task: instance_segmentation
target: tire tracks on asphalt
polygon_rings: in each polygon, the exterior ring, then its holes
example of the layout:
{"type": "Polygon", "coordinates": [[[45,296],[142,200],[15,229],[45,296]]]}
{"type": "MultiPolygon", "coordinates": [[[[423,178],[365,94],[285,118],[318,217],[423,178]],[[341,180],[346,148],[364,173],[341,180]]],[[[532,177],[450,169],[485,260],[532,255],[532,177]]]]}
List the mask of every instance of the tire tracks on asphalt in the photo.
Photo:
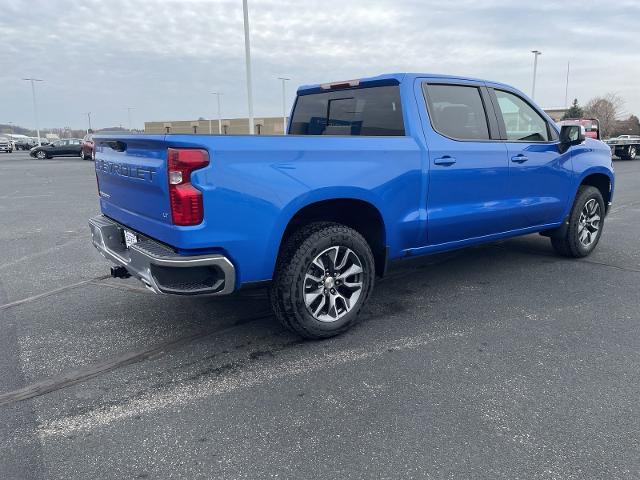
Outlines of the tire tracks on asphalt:
{"type": "Polygon", "coordinates": [[[272,313],[268,312],[237,320],[230,326],[219,329],[206,330],[172,339],[144,348],[130,351],[83,368],[71,370],[60,375],[48,378],[16,390],[0,394],[0,406],[6,406],[66,388],[120,368],[143,361],[189,344],[195,341],[214,335],[224,335],[243,325],[272,317],[272,313]]]}

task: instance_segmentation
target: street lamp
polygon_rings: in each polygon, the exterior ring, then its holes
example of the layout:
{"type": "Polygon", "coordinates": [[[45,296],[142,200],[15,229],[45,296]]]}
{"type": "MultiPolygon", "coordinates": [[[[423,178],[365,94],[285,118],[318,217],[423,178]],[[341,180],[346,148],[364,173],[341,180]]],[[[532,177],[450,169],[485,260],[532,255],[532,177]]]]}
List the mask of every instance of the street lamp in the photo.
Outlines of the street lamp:
{"type": "MultiPolygon", "coordinates": [[[[221,109],[220,96],[223,94],[219,92],[211,92],[212,95],[216,95],[217,97],[217,108],[218,124],[218,128],[219,134],[222,134],[221,113],[221,109]]],[[[212,132],[211,119],[209,122],[209,133],[212,134],[212,132]]]]}
{"type": "Polygon", "coordinates": [[[570,63],[568,60],[567,65],[566,83],[565,88],[565,105],[564,103],[565,108],[569,108],[568,101],[568,91],[569,83],[570,67],[570,63]]]}
{"type": "Polygon", "coordinates": [[[35,121],[38,141],[38,145],[41,146],[41,141],[39,128],[38,123],[38,116],[36,98],[34,82],[42,82],[43,80],[35,78],[23,78],[24,81],[30,81],[31,83],[34,114],[35,121]]]}
{"type": "Polygon", "coordinates": [[[531,51],[534,55],[533,77],[532,88],[532,92],[531,96],[532,100],[535,100],[536,74],[537,76],[537,64],[538,58],[542,53],[543,52],[536,50],[531,51]]]}
{"type": "Polygon", "coordinates": [[[128,122],[129,130],[131,133],[132,129],[131,114],[132,109],[133,111],[134,109],[134,107],[127,107],[128,115],[128,122]]]}
{"type": "Polygon", "coordinates": [[[252,91],[251,66],[250,49],[249,24],[248,9],[247,0],[243,0],[243,12],[244,26],[245,48],[246,78],[248,99],[249,119],[249,134],[254,134],[253,98],[252,91]]]}
{"type": "Polygon", "coordinates": [[[87,134],[89,134],[92,129],[91,122],[91,112],[87,112],[86,114],[88,118],[88,127],[87,134]]]}
{"type": "Polygon", "coordinates": [[[290,78],[282,77],[278,77],[278,79],[282,81],[282,104],[283,126],[283,134],[286,135],[287,131],[287,127],[286,104],[286,99],[285,82],[291,80],[290,78]]]}

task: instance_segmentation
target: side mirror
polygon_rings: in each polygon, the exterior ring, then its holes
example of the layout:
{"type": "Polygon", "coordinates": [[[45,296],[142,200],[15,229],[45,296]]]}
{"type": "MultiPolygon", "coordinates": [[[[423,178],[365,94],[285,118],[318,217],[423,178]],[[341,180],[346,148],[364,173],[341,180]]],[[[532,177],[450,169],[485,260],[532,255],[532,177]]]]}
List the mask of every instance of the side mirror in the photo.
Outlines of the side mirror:
{"type": "Polygon", "coordinates": [[[574,145],[581,143],[585,140],[585,130],[583,126],[579,125],[563,125],[561,128],[560,138],[560,142],[569,144],[574,145]]]}
{"type": "Polygon", "coordinates": [[[560,138],[560,149],[562,154],[572,146],[580,144],[585,141],[585,130],[583,126],[579,125],[564,125],[561,127],[560,138]]]}

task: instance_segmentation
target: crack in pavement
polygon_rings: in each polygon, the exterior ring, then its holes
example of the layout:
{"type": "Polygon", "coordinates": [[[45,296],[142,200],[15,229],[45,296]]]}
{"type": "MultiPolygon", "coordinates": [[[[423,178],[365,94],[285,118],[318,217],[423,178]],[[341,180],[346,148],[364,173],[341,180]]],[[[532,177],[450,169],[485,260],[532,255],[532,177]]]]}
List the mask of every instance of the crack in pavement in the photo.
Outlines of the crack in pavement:
{"type": "Polygon", "coordinates": [[[70,245],[79,241],[88,241],[85,236],[71,239],[63,243],[46,249],[33,254],[24,256],[11,261],[0,265],[0,270],[4,269],[8,267],[13,266],[17,264],[26,260],[32,260],[32,259],[47,255],[58,250],[66,247],[70,245]]]}
{"type": "Polygon", "coordinates": [[[34,295],[29,297],[4,304],[0,305],[0,311],[4,310],[24,304],[32,302],[48,296],[54,295],[61,292],[79,287],[96,281],[97,280],[104,280],[111,277],[109,275],[103,275],[71,284],[60,287],[49,291],[34,295]]]}

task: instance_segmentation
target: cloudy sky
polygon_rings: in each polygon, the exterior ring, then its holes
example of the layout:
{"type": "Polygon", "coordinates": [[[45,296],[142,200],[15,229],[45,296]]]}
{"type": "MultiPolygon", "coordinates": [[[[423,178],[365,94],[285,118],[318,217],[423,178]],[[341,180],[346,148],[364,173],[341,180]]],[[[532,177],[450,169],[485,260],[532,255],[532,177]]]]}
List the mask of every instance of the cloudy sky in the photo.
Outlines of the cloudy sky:
{"type": "MultiPolygon", "coordinates": [[[[546,108],[564,104],[567,60],[571,62],[569,95],[584,103],[593,96],[615,91],[625,99],[625,113],[640,114],[640,0],[583,1],[563,0],[518,1],[514,0],[249,0],[256,116],[275,116],[281,113],[280,75],[291,77],[287,102],[293,100],[295,85],[361,77],[395,71],[412,71],[457,74],[503,81],[530,93],[532,74],[532,48],[541,50],[535,99],[546,108]]],[[[0,0],[0,122],[34,127],[30,86],[20,78],[32,76],[46,80],[37,85],[41,127],[67,126],[86,129],[86,112],[91,111],[94,128],[127,124],[127,107],[132,107],[133,126],[141,129],[144,121],[207,118],[216,115],[215,98],[208,92],[221,91],[224,118],[247,116],[243,43],[242,0],[0,0]]]]}

